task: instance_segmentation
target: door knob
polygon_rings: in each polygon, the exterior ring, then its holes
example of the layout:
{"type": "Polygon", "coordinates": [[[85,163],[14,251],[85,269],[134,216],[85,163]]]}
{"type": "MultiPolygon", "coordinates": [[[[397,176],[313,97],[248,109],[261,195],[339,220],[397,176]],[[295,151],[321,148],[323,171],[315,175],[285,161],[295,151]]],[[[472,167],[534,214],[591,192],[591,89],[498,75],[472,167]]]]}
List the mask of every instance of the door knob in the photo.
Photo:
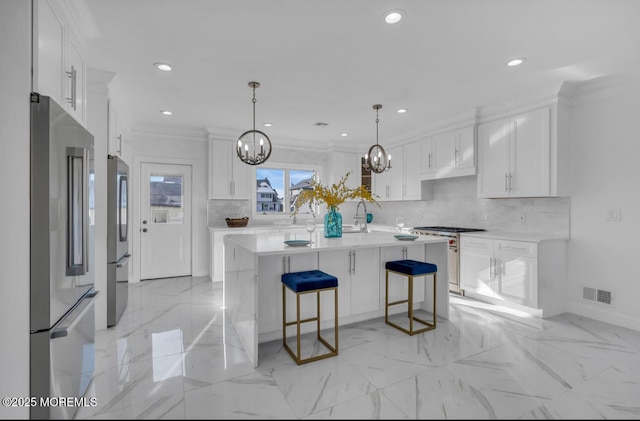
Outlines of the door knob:
{"type": "Polygon", "coordinates": [[[147,228],[143,228],[142,230],[143,232],[147,232],[147,228]]]}
{"type": "Polygon", "coordinates": [[[147,220],[143,220],[142,222],[143,224],[147,224],[147,220]]]}

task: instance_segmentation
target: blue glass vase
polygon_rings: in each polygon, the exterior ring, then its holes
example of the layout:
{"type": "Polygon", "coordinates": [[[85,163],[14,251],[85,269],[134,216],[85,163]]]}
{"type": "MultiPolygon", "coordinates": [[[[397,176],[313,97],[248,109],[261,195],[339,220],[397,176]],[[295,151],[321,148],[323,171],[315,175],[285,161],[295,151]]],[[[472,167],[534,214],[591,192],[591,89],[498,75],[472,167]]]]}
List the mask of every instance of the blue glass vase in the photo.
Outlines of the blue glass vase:
{"type": "Polygon", "coordinates": [[[342,215],[337,211],[335,207],[331,207],[324,217],[324,237],[329,238],[342,237],[342,215]]]}

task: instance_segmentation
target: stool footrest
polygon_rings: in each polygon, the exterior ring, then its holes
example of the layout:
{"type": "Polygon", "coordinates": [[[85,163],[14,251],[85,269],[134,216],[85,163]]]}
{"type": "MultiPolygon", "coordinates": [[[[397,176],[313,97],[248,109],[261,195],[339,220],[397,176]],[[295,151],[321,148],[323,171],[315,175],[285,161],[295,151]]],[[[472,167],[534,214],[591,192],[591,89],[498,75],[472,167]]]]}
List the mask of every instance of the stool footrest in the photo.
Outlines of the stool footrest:
{"type": "Polygon", "coordinates": [[[409,300],[407,299],[404,300],[396,301],[388,303],[387,306],[391,306],[401,304],[405,304],[409,302],[409,300]]]}

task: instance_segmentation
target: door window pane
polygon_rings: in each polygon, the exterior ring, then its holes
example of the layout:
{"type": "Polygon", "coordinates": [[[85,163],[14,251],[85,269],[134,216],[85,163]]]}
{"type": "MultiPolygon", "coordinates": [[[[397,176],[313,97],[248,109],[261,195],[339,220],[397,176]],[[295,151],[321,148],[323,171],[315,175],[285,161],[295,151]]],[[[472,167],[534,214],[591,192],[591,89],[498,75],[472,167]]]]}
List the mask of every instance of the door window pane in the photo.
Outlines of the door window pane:
{"type": "Polygon", "coordinates": [[[151,174],[150,179],[150,207],[151,223],[182,223],[184,218],[183,199],[183,181],[182,176],[178,175],[155,174],[151,174]]]}

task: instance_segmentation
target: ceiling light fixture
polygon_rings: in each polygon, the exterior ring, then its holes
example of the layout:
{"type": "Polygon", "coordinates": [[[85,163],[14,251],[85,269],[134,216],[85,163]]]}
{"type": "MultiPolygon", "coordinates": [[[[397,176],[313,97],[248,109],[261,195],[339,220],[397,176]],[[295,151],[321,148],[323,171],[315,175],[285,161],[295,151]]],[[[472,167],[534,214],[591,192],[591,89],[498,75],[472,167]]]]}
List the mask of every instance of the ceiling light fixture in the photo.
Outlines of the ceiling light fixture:
{"type": "Polygon", "coordinates": [[[391,168],[391,155],[387,155],[385,150],[378,142],[378,127],[379,123],[378,112],[383,105],[377,104],[372,106],[376,111],[376,144],[371,146],[367,154],[365,154],[365,161],[364,166],[365,170],[374,172],[375,173],[381,173],[385,171],[389,171],[391,168]]]}
{"type": "Polygon", "coordinates": [[[405,14],[404,10],[398,9],[393,9],[395,10],[391,10],[384,13],[383,16],[384,21],[388,24],[395,24],[401,21],[403,18],[405,14]]]}
{"type": "Polygon", "coordinates": [[[407,109],[403,108],[401,108],[397,110],[397,114],[398,113],[402,114],[407,112],[407,109]]]}
{"type": "Polygon", "coordinates": [[[164,115],[168,116],[172,115],[172,112],[168,110],[161,110],[160,112],[164,115]]]}
{"type": "Polygon", "coordinates": [[[272,123],[264,123],[263,125],[266,127],[272,127],[272,123]]]}
{"type": "Polygon", "coordinates": [[[348,135],[348,133],[341,133],[342,138],[343,137],[347,137],[348,135]]]}
{"type": "Polygon", "coordinates": [[[172,70],[172,66],[170,64],[162,62],[157,62],[153,64],[155,65],[153,66],[160,70],[165,71],[167,72],[172,70]]]}
{"type": "Polygon", "coordinates": [[[526,58],[522,57],[514,59],[513,59],[508,62],[507,65],[507,66],[512,67],[517,66],[525,62],[526,60],[526,58]]]}
{"type": "Polygon", "coordinates": [[[248,84],[253,90],[253,97],[252,101],[253,105],[253,129],[245,132],[239,137],[236,148],[237,155],[240,160],[250,165],[258,165],[264,163],[270,156],[272,148],[271,142],[268,136],[263,132],[255,129],[255,106],[256,102],[255,93],[255,89],[261,86],[259,82],[249,82],[248,84]]]}

